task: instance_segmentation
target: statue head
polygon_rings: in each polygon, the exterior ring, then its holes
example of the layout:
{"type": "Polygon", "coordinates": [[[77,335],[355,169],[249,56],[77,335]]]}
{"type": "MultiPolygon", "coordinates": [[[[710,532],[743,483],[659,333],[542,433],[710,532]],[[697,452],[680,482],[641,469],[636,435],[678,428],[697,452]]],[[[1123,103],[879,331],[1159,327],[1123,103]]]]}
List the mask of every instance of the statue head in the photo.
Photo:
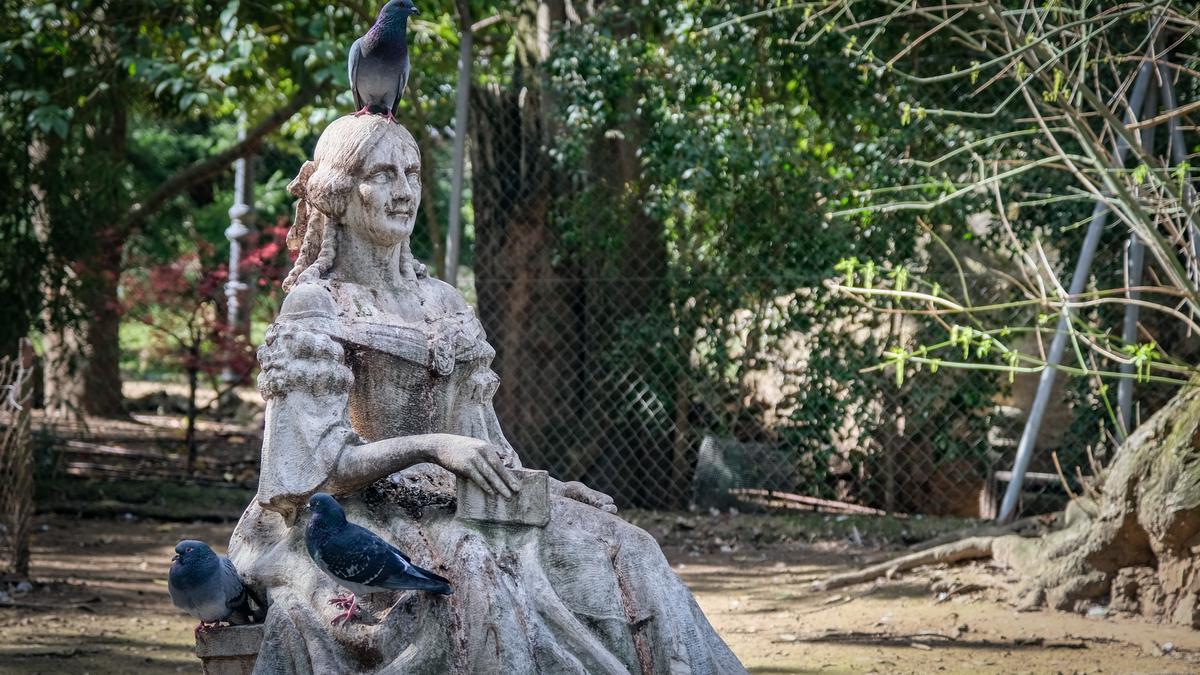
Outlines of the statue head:
{"type": "Polygon", "coordinates": [[[419,149],[408,130],[377,115],[345,116],[332,123],[321,135],[311,161],[306,162],[287,189],[298,199],[296,218],[288,237],[289,248],[300,251],[295,266],[284,283],[285,292],[298,283],[318,279],[332,267],[341,230],[374,246],[387,247],[406,245],[412,233],[421,194],[419,149]]]}

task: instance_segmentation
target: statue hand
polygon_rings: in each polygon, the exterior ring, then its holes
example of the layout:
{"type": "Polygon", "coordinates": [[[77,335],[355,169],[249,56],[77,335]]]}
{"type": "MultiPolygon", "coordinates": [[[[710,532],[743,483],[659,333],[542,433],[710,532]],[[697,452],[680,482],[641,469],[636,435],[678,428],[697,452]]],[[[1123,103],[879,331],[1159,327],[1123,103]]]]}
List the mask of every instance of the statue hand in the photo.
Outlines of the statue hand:
{"type": "Polygon", "coordinates": [[[458,476],[472,481],[489,495],[499,494],[508,499],[519,489],[519,485],[504,462],[501,449],[497,446],[482,440],[462,436],[460,441],[452,444],[442,445],[435,451],[434,462],[458,476]]]}
{"type": "Polygon", "coordinates": [[[616,513],[617,509],[611,496],[590,488],[580,482],[572,481],[557,484],[556,494],[594,507],[609,513],[616,513]]]}

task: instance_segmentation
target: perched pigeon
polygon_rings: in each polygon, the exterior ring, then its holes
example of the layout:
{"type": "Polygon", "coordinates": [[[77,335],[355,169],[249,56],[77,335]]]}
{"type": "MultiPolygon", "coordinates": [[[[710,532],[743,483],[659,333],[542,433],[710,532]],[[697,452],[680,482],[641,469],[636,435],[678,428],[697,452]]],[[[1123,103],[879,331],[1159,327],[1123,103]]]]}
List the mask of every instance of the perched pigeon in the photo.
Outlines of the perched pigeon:
{"type": "Polygon", "coordinates": [[[184,540],[177,544],[168,580],[168,589],[174,605],[200,620],[196,628],[197,634],[203,630],[222,621],[227,621],[233,624],[245,624],[252,620],[253,614],[245,588],[233,564],[228,558],[218,555],[205,542],[194,540],[184,540]]]}
{"type": "Polygon", "coordinates": [[[330,602],[344,611],[332,621],[345,624],[354,616],[357,606],[357,596],[393,590],[424,590],[445,595],[453,594],[448,580],[413,564],[403,553],[367,529],[348,522],[343,507],[328,493],[316,493],[309,501],[311,515],[305,531],[305,542],[311,557],[321,570],[337,580],[352,593],[334,598],[330,602]]]}
{"type": "Polygon", "coordinates": [[[406,38],[408,17],[420,13],[411,0],[390,0],[380,12],[375,23],[364,36],[355,41],[350,48],[348,61],[349,79],[357,111],[356,116],[367,114],[385,114],[390,121],[395,121],[395,113],[409,77],[410,65],[406,38]]]}

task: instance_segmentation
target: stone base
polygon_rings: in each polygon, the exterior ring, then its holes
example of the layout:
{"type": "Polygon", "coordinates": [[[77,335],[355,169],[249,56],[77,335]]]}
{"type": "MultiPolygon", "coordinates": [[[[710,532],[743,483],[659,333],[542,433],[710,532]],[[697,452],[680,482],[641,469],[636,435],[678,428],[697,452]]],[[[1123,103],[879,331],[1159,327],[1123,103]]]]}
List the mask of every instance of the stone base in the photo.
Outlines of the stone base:
{"type": "Polygon", "coordinates": [[[197,637],[195,652],[202,662],[203,672],[207,675],[250,675],[253,671],[265,631],[261,624],[252,625],[221,627],[208,629],[197,637]]]}

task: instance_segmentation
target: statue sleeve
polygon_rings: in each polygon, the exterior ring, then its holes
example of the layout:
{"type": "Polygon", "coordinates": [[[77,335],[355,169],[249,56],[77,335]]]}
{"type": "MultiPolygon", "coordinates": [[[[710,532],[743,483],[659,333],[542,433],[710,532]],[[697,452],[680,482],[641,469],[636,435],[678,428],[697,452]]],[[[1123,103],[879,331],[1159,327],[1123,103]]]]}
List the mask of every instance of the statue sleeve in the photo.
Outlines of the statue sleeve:
{"type": "Polygon", "coordinates": [[[290,521],[296,510],[329,478],[345,448],[362,443],[349,424],[348,403],[353,376],[345,361],[343,348],[333,337],[336,327],[332,301],[326,289],[314,284],[303,284],[289,292],[278,319],[271,327],[258,353],[261,369],[258,386],[266,402],[265,425],[257,500],[262,507],[282,513],[290,521]]]}

